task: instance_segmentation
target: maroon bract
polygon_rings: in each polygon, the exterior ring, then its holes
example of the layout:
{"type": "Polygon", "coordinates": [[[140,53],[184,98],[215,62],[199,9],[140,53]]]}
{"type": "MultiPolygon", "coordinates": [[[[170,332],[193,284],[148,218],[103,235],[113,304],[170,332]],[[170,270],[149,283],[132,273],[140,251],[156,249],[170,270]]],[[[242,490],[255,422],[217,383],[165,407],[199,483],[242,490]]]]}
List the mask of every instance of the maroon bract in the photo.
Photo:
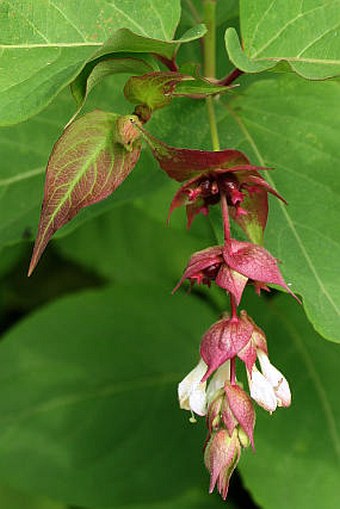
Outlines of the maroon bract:
{"type": "Polygon", "coordinates": [[[238,356],[244,363],[247,369],[249,375],[251,375],[253,367],[256,361],[259,351],[260,351],[267,355],[268,351],[266,337],[264,333],[255,323],[244,310],[240,312],[245,321],[249,321],[253,329],[249,342],[238,352],[238,356]]]}
{"type": "Polygon", "coordinates": [[[297,300],[299,300],[285,282],[277,265],[277,261],[267,250],[260,246],[248,242],[238,241],[230,238],[230,242],[223,247],[223,257],[225,262],[230,268],[246,277],[255,283],[255,288],[258,294],[261,289],[267,289],[266,284],[275,284],[281,286],[297,300]]]}
{"type": "Polygon", "coordinates": [[[205,249],[196,253],[191,257],[182,277],[174,290],[175,292],[186,278],[192,283],[205,284],[210,285],[212,281],[235,297],[237,305],[240,303],[243,292],[246,285],[249,281],[254,284],[256,292],[260,293],[261,289],[269,291],[267,284],[276,284],[282,287],[299,301],[298,299],[285,282],[278,267],[276,259],[267,251],[262,247],[248,242],[244,242],[231,239],[228,245],[222,246],[216,246],[205,249]]]}
{"type": "Polygon", "coordinates": [[[139,125],[135,126],[140,130],[152,151],[161,168],[167,173],[169,177],[179,182],[183,182],[191,178],[201,176],[219,168],[232,168],[241,167],[245,169],[260,169],[256,166],[250,165],[248,158],[242,152],[232,149],[227,149],[219,151],[210,151],[193,149],[179,148],[168,145],[155,137],[139,125]]]}
{"type": "Polygon", "coordinates": [[[231,318],[227,317],[220,320],[211,326],[202,338],[200,349],[200,354],[208,367],[206,372],[202,379],[202,383],[220,366],[226,361],[233,358],[246,346],[250,339],[253,331],[253,327],[251,323],[241,315],[241,317],[235,317],[231,318]]]}
{"type": "Polygon", "coordinates": [[[254,437],[253,437],[255,422],[255,412],[250,398],[244,390],[240,386],[226,382],[224,389],[226,398],[222,406],[222,418],[230,436],[231,436],[235,428],[239,425],[242,427],[249,439],[253,448],[254,446],[254,437]]]}

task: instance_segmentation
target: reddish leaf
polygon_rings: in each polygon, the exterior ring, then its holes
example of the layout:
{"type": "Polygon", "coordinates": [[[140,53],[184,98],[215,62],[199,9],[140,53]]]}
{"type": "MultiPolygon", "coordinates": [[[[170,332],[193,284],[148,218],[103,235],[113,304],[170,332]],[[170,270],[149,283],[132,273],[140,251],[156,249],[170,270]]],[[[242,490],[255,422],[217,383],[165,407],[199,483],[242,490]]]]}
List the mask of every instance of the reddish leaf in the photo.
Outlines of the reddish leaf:
{"type": "Polygon", "coordinates": [[[154,137],[143,128],[139,127],[151,149],[161,168],[172,178],[180,182],[182,182],[198,174],[208,172],[220,168],[233,168],[232,172],[236,172],[242,169],[256,170],[260,167],[250,165],[248,160],[244,154],[238,150],[228,149],[217,151],[210,151],[172,147],[154,137]]]}
{"type": "MultiPolygon", "coordinates": [[[[29,269],[29,276],[34,269],[52,235],[75,216],[82,208],[100,201],[106,198],[124,181],[135,165],[140,155],[141,145],[138,139],[139,133],[131,122],[130,117],[121,117],[115,114],[96,110],[80,118],[74,122],[66,129],[53,148],[47,167],[43,203],[37,236],[29,269]]],[[[138,122],[136,117],[133,122],[138,122]]]]}
{"type": "Polygon", "coordinates": [[[230,246],[224,248],[223,253],[225,262],[229,267],[252,280],[256,282],[277,284],[283,288],[297,300],[299,300],[286,284],[277,265],[277,260],[266,250],[262,247],[251,243],[239,241],[232,239],[230,246]]]}

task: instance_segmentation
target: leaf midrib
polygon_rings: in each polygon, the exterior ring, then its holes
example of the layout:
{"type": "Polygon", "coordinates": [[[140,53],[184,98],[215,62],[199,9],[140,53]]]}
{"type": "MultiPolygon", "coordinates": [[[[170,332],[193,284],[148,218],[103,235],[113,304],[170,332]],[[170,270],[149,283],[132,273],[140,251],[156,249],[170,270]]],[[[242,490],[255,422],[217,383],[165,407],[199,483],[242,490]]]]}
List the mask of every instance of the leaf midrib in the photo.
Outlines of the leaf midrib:
{"type": "Polygon", "coordinates": [[[89,159],[86,158],[86,161],[82,168],[81,173],[77,174],[76,178],[71,181],[72,182],[68,190],[64,195],[58,206],[53,213],[44,229],[44,233],[41,237],[39,244],[39,246],[43,245],[45,238],[48,233],[50,228],[59,212],[62,207],[71,196],[73,191],[75,187],[84,176],[88,170],[89,167],[96,162],[100,153],[108,146],[107,141],[109,134],[107,134],[100,144],[98,144],[97,148],[89,159]]]}

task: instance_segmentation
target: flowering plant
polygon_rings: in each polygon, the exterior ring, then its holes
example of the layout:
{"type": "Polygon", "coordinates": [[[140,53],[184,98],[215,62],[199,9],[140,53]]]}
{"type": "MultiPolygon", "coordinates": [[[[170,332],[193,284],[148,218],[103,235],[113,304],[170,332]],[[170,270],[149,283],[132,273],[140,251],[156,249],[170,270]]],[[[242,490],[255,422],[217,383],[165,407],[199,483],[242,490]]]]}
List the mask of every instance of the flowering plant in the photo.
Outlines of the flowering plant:
{"type": "Polygon", "coordinates": [[[339,217],[337,172],[340,89],[335,79],[339,74],[338,0],[260,0],[119,0],[74,1],[6,0],[0,3],[0,126],[1,296],[0,389],[0,507],[37,509],[104,508],[147,509],[221,507],[243,508],[284,509],[288,506],[333,509],[340,500],[338,466],[340,454],[338,388],[339,339],[338,230],[339,217]]]}

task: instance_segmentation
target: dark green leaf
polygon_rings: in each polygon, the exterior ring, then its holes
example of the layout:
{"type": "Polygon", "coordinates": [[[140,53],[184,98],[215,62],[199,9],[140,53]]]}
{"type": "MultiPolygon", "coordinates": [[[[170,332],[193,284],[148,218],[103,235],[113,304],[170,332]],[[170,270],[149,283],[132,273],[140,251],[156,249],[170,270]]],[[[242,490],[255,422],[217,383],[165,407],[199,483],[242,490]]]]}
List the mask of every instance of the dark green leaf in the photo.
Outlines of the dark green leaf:
{"type": "MultiPolygon", "coordinates": [[[[206,247],[206,239],[208,232],[204,230],[204,239],[198,235],[188,235],[184,228],[180,231],[172,226],[166,226],[167,209],[163,213],[162,223],[149,217],[144,211],[145,203],[139,208],[131,203],[119,207],[83,225],[74,232],[56,244],[60,252],[69,259],[78,263],[106,278],[115,281],[134,283],[146,283],[152,280],[161,282],[168,281],[172,289],[180,278],[189,258],[194,251],[206,247]]],[[[207,231],[210,226],[204,221],[207,231]]]]}
{"type": "Polygon", "coordinates": [[[203,303],[184,295],[169,296],[170,288],[153,287],[150,283],[146,286],[121,287],[88,293],[61,300],[30,317],[9,333],[0,346],[1,379],[0,384],[0,479],[22,489],[38,492],[84,507],[114,507],[144,504],[149,507],[158,502],[183,496],[188,490],[200,488],[204,493],[208,481],[201,457],[205,424],[193,426],[188,422],[188,414],[177,409],[176,384],[197,361],[199,337],[212,320],[211,313],[203,303]]]}
{"type": "Polygon", "coordinates": [[[29,494],[16,490],[5,485],[0,485],[0,506],[4,509],[67,509],[65,505],[61,503],[50,500],[45,497],[39,496],[33,496],[29,494]]]}
{"type": "Polygon", "coordinates": [[[260,72],[273,67],[280,61],[288,62],[293,70],[302,76],[309,79],[323,79],[340,75],[340,40],[338,33],[340,22],[340,0],[315,0],[300,3],[295,0],[262,0],[254,2],[253,0],[240,0],[240,16],[242,40],[242,48],[235,28],[230,28],[226,31],[225,40],[229,57],[235,66],[245,72],[260,72]]]}

